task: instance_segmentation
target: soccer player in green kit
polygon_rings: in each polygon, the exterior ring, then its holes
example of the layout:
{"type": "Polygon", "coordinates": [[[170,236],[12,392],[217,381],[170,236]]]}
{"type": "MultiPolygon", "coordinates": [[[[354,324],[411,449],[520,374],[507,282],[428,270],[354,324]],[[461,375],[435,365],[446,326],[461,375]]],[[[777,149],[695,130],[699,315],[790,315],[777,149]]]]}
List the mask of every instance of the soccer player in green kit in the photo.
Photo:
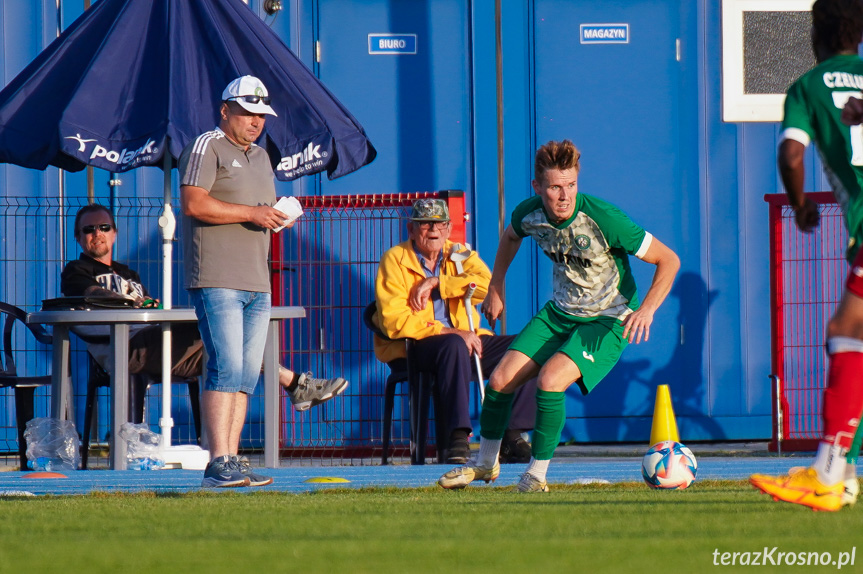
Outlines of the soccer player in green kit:
{"type": "Polygon", "coordinates": [[[490,377],[480,417],[481,443],[477,458],[444,474],[437,483],[445,489],[460,489],[475,480],[494,481],[499,474],[498,453],[510,414],[514,392],[529,379],[537,377],[537,411],[530,462],[517,487],[518,492],[548,492],[546,473],[565,423],[565,390],[575,382],[584,395],[594,388],[617,362],[627,343],[647,340],[655,312],[667,296],[680,265],[677,255],[613,205],[578,191],[579,152],[570,140],[548,142],[536,152],[534,189],[536,195],[518,204],[498,246],[489,291],[481,309],[492,326],[503,310],[502,295],[505,275],[525,236],[531,236],[553,262],[553,297],[518,335],[490,377]],[[657,266],[652,283],[640,306],[628,254],[657,266]]]}
{"type": "Polygon", "coordinates": [[[858,46],[863,36],[863,2],[859,0],[817,0],[812,7],[812,42],[817,64],[790,87],[787,94],[778,157],[780,175],[794,211],[796,224],[803,232],[809,232],[819,224],[818,206],[803,192],[805,147],[814,140],[835,196],[844,214],[849,240],[846,255],[852,266],[840,304],[827,324],[826,345],[829,361],[828,379],[823,402],[824,431],[812,467],[794,467],[784,476],[753,475],[749,480],[753,485],[776,499],[803,505],[817,510],[834,511],[855,502],[858,489],[855,467],[861,437],[854,440],[863,408],[863,252],[860,248],[863,232],[863,125],[845,125],[852,122],[853,110],[846,112],[843,124],[843,111],[852,96],[859,97],[863,84],[863,62],[858,55],[858,46]]]}

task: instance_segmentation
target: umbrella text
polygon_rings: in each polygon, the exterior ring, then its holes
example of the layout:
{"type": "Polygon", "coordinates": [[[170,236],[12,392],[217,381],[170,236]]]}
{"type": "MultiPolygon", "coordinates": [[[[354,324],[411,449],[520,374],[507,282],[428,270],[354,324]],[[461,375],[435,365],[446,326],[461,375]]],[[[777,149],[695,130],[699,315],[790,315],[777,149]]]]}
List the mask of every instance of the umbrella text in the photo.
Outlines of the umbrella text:
{"type": "Polygon", "coordinates": [[[107,161],[121,165],[126,165],[132,162],[139,156],[148,156],[159,151],[153,147],[156,142],[152,140],[148,140],[144,145],[137,149],[132,151],[128,151],[124,148],[120,152],[109,150],[99,145],[95,146],[90,156],[91,160],[97,158],[104,157],[107,161]]]}
{"type": "Polygon", "coordinates": [[[289,171],[297,168],[302,164],[307,163],[315,159],[321,159],[320,145],[316,145],[313,143],[309,143],[306,149],[301,152],[284,157],[282,157],[278,167],[279,170],[289,171]]]}

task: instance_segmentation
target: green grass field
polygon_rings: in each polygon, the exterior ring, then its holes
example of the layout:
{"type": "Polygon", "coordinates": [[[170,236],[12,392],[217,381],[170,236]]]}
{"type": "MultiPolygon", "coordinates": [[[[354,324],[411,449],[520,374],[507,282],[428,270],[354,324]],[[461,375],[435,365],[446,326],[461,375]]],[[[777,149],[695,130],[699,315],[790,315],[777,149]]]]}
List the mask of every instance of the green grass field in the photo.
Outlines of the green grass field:
{"type": "MultiPolygon", "coordinates": [[[[641,484],[554,486],[550,494],[519,495],[502,488],[479,487],[449,492],[438,488],[404,489],[328,490],[302,494],[229,492],[158,495],[148,493],[131,495],[103,494],[70,497],[0,498],[0,572],[208,572],[374,572],[450,572],[454,573],[507,572],[697,572],[716,571],[801,572],[836,571],[838,566],[760,566],[714,566],[724,552],[753,553],[776,547],[771,560],[780,552],[830,552],[835,560],[863,540],[863,508],[846,509],[838,513],[820,513],[772,500],[741,481],[703,481],[684,491],[653,491],[641,484]]],[[[842,571],[863,571],[863,543],[842,571]]]]}

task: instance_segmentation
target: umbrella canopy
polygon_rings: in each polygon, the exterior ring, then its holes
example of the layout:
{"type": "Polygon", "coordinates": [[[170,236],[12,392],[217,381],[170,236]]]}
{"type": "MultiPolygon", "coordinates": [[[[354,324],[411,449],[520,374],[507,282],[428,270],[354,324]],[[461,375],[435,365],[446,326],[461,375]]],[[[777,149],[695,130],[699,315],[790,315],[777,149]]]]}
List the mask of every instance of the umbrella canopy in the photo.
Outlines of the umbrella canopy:
{"type": "Polygon", "coordinates": [[[277,117],[269,116],[258,144],[268,151],[278,178],[284,180],[325,171],[331,179],[353,172],[374,159],[376,152],[358,122],[260,18],[240,0],[100,0],[80,17],[0,92],[0,162],[41,170],[50,165],[76,172],[89,165],[120,173],[146,164],[162,166],[165,146],[175,161],[189,142],[218,123],[219,98],[224,87],[236,77],[247,74],[259,77],[268,89],[277,117]]]}

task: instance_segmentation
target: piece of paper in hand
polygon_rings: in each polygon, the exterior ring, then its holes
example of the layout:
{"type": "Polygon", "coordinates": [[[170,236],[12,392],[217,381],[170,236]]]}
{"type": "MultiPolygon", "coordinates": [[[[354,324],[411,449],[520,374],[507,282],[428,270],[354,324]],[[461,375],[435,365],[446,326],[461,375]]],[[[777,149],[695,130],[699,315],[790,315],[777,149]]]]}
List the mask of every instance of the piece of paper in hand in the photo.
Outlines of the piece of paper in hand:
{"type": "MultiPolygon", "coordinates": [[[[298,218],[303,215],[303,210],[299,201],[294,196],[282,196],[273,207],[278,210],[284,213],[288,216],[288,223],[295,221],[298,218]]],[[[272,231],[276,233],[282,230],[286,226],[282,226],[272,230],[272,231]]]]}

